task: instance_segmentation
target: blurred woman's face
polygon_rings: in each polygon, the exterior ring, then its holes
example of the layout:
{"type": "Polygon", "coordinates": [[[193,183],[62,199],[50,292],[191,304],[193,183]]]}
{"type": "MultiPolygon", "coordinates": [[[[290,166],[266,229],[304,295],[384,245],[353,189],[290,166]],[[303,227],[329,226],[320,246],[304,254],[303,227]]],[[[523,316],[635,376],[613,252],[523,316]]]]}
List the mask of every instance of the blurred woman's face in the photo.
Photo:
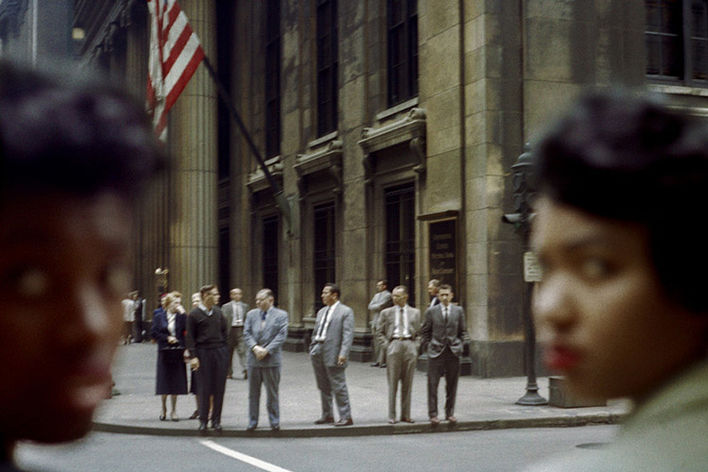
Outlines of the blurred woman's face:
{"type": "Polygon", "coordinates": [[[571,390],[580,396],[603,399],[622,396],[641,397],[703,353],[706,322],[667,298],[660,284],[649,256],[648,239],[645,228],[638,224],[597,217],[542,197],[537,204],[531,240],[544,269],[543,281],[535,288],[533,309],[541,340],[545,343],[545,361],[549,368],[564,375],[571,390]]]}

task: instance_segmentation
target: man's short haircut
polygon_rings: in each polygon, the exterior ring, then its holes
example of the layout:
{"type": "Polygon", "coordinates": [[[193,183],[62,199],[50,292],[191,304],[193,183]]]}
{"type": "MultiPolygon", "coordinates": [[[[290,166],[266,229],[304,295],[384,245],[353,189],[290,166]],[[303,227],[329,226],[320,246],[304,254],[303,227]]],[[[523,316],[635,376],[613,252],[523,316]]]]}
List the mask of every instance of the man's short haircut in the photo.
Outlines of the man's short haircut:
{"type": "Polygon", "coordinates": [[[341,298],[340,294],[340,290],[338,286],[336,284],[332,283],[327,283],[323,286],[325,287],[329,287],[330,288],[330,292],[336,294],[338,299],[341,298]]]}
{"type": "Polygon", "coordinates": [[[385,286],[388,287],[388,281],[385,279],[380,279],[379,282],[380,283],[385,286]]]}
{"type": "Polygon", "coordinates": [[[216,284],[208,284],[210,285],[205,285],[200,288],[200,292],[201,302],[202,302],[202,304],[206,294],[215,288],[216,288],[216,284]]]}
{"type": "Polygon", "coordinates": [[[532,150],[538,191],[554,200],[596,216],[639,224],[647,228],[651,259],[663,288],[672,299],[695,312],[708,313],[708,298],[704,294],[704,275],[708,262],[708,251],[703,231],[699,230],[708,190],[708,126],[705,121],[665,106],[657,97],[635,94],[625,90],[592,91],[580,97],[571,109],[552,126],[532,150]]]}
{"type": "Polygon", "coordinates": [[[446,290],[448,290],[454,293],[453,287],[451,285],[447,284],[441,284],[439,287],[439,291],[446,290]]]}
{"type": "Polygon", "coordinates": [[[0,203],[7,192],[23,193],[57,191],[79,196],[92,196],[106,190],[115,191],[127,199],[132,198],[163,165],[164,159],[142,106],[126,95],[123,91],[95,78],[78,77],[76,72],[66,71],[41,72],[0,59],[0,203]]]}
{"type": "Polygon", "coordinates": [[[274,294],[272,290],[268,288],[263,288],[259,290],[257,294],[265,294],[266,297],[273,297],[274,299],[274,294]]]}
{"type": "Polygon", "coordinates": [[[406,286],[404,285],[399,285],[395,287],[394,287],[393,291],[400,290],[401,290],[406,294],[408,294],[408,290],[406,286]]]}
{"type": "Polygon", "coordinates": [[[428,283],[429,287],[431,285],[436,288],[439,288],[441,284],[440,280],[436,279],[431,279],[428,283]]]}

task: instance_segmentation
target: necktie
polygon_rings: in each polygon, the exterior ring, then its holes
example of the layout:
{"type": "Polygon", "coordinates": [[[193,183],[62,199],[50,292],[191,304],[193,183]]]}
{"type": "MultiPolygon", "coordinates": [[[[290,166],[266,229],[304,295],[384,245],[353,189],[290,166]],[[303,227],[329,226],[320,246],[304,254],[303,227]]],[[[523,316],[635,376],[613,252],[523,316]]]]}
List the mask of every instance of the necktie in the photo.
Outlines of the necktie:
{"type": "Polygon", "coordinates": [[[448,307],[444,307],[443,312],[443,319],[445,324],[447,324],[448,316],[448,307]]]}
{"type": "Polygon", "coordinates": [[[324,328],[326,325],[329,314],[331,308],[328,307],[326,312],[321,321],[321,323],[318,329],[317,338],[322,338],[323,332],[324,332],[324,328]]]}
{"type": "Polygon", "coordinates": [[[264,321],[265,321],[266,316],[266,312],[265,311],[261,311],[261,320],[264,321]]]}
{"type": "Polygon", "coordinates": [[[400,335],[404,337],[408,336],[407,327],[407,322],[404,309],[402,306],[399,310],[400,316],[400,327],[399,325],[400,335]]]}

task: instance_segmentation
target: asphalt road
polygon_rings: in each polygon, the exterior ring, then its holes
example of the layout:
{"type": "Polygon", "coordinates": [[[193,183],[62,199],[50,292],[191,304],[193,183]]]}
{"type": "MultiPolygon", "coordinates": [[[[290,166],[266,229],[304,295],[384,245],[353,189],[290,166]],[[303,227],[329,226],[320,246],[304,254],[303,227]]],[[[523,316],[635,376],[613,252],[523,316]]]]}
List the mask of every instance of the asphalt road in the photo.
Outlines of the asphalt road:
{"type": "MultiPolygon", "coordinates": [[[[38,472],[126,472],[143,471],[158,472],[267,471],[271,472],[360,471],[403,471],[408,472],[438,470],[459,471],[513,471],[551,455],[575,450],[578,445],[593,445],[609,442],[617,430],[617,426],[585,426],[569,428],[541,428],[406,435],[329,438],[223,438],[165,437],[94,433],[84,440],[70,445],[56,446],[20,445],[17,452],[18,461],[22,467],[38,472]]],[[[593,447],[583,447],[583,453],[593,454],[593,447]]]]}

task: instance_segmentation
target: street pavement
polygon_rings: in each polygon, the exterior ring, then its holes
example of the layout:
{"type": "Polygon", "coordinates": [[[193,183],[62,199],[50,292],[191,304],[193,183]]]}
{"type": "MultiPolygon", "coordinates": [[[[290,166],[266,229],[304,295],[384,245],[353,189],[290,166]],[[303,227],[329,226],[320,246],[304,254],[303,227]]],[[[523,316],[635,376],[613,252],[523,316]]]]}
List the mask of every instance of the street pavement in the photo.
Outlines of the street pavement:
{"type": "MultiPolygon", "coordinates": [[[[248,380],[227,380],[222,416],[223,436],[252,436],[311,437],[399,434],[514,428],[561,426],[580,426],[590,424],[613,424],[619,422],[629,409],[627,401],[614,401],[603,407],[563,408],[548,406],[521,406],[514,403],[525,393],[526,377],[485,379],[469,376],[460,377],[455,413],[459,423],[453,426],[445,422],[435,427],[429,424],[427,412],[427,379],[424,372],[416,371],[412,394],[412,416],[414,424],[402,423],[388,424],[388,392],[386,370],[357,362],[349,363],[346,373],[354,425],[346,427],[312,424],[320,415],[320,397],[308,355],[304,353],[283,352],[280,388],[280,407],[281,431],[276,433],[271,432],[265,408],[265,391],[262,391],[259,428],[253,432],[245,432],[248,420],[248,380]]],[[[198,420],[187,419],[196,408],[194,395],[178,396],[177,411],[180,421],[160,421],[160,398],[154,394],[157,351],[155,343],[121,345],[113,374],[119,394],[105,401],[95,417],[94,430],[107,432],[174,436],[197,435],[198,420]]],[[[548,378],[539,377],[539,394],[548,399],[548,378]]],[[[439,410],[444,417],[444,377],[439,388],[439,410]]],[[[236,372],[239,366],[235,356],[236,372]]]]}

